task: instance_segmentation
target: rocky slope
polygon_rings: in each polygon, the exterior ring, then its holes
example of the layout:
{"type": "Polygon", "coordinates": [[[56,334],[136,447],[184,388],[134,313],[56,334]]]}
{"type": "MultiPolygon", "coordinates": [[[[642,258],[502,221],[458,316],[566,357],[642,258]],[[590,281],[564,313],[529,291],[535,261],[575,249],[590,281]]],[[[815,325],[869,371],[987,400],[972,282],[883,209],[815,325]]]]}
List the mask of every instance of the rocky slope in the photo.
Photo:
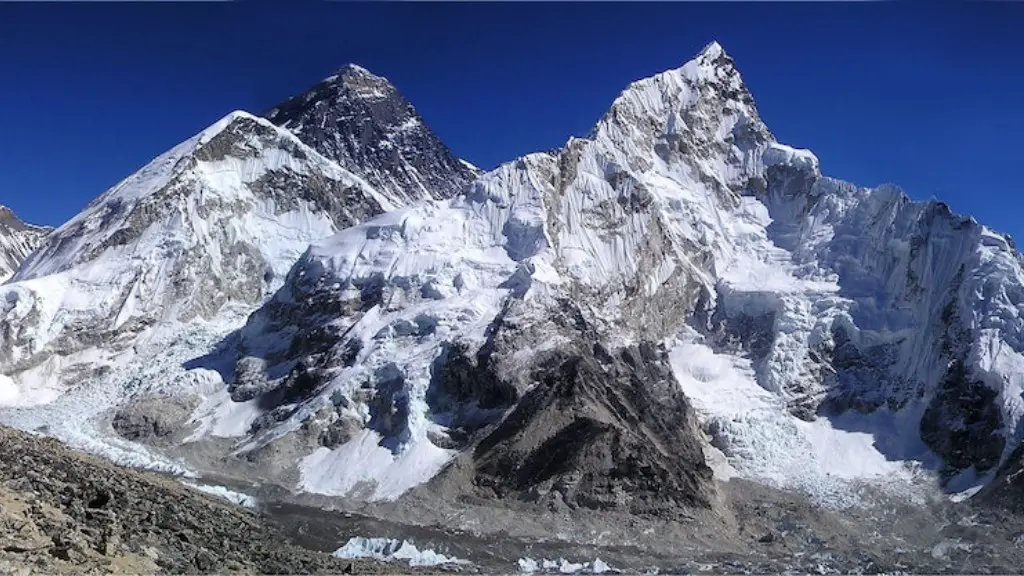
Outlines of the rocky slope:
{"type": "Polygon", "coordinates": [[[23,222],[7,207],[0,205],[0,282],[8,279],[35,248],[42,242],[44,238],[53,229],[48,227],[34,226],[23,222]]]}
{"type": "Polygon", "coordinates": [[[350,171],[360,174],[374,187],[406,202],[414,202],[424,198],[442,199],[452,197],[475,177],[476,169],[458,158],[434,133],[413,108],[389,81],[355,65],[348,65],[302,94],[291,98],[267,111],[264,116],[275,124],[293,132],[304,142],[350,171]]]}
{"type": "Polygon", "coordinates": [[[58,442],[0,427],[0,511],[0,571],[6,574],[57,573],[272,573],[386,573],[388,566],[362,561],[345,561],[294,546],[263,516],[195,492],[169,479],[119,468],[103,461],[72,452],[58,442]]]}

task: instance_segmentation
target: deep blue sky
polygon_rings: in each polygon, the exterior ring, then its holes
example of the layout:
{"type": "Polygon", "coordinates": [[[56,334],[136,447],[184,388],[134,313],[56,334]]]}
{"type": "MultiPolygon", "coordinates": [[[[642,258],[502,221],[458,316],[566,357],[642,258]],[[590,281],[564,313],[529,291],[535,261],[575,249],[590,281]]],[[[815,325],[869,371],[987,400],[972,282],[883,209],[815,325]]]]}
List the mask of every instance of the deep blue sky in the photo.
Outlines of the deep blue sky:
{"type": "Polygon", "coordinates": [[[532,151],[561,146],[569,135],[585,133],[628,82],[683,64],[714,38],[736,59],[768,125],[781,141],[816,151],[826,173],[867,185],[895,181],[917,199],[936,197],[986,223],[1020,237],[1024,232],[1024,203],[1017,201],[1024,181],[1024,3],[678,4],[313,3],[292,2],[31,4],[0,4],[0,200],[30,221],[58,225],[99,194],[155,156],[236,108],[259,112],[304,89],[346,62],[356,62],[392,80],[455,152],[484,168],[532,151]]]}

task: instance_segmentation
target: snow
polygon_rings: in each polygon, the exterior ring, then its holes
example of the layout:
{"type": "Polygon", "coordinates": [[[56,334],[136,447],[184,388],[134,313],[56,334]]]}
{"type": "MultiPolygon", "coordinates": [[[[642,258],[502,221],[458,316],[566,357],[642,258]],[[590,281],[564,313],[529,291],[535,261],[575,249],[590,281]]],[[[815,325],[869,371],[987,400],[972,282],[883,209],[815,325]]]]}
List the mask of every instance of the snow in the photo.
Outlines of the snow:
{"type": "Polygon", "coordinates": [[[219,375],[215,372],[198,369],[191,373],[204,375],[207,379],[218,384],[210,394],[205,395],[202,403],[193,413],[190,421],[198,426],[184,442],[194,442],[206,437],[237,438],[245,436],[253,422],[262,412],[256,399],[244,402],[232,402],[225,386],[219,375]]]}
{"type": "Polygon", "coordinates": [[[340,447],[333,450],[321,447],[302,460],[299,466],[301,476],[299,487],[304,491],[321,494],[342,496],[347,495],[363,483],[374,486],[369,499],[394,499],[409,489],[432,478],[454,455],[453,451],[438,448],[428,441],[413,441],[397,454],[381,445],[384,438],[375,431],[363,429],[354,438],[340,447]]]}
{"type": "Polygon", "coordinates": [[[143,445],[123,439],[110,429],[106,419],[113,408],[136,396],[197,394],[203,397],[223,388],[223,383],[215,372],[208,370],[185,370],[184,365],[196,356],[214,348],[234,327],[240,325],[244,318],[237,310],[227,309],[213,321],[155,331],[136,342],[137,352],[130,357],[113,363],[110,373],[86,381],[45,403],[34,403],[29,406],[0,408],[0,423],[25,430],[37,430],[60,439],[71,447],[109,460],[120,465],[187,477],[196,477],[196,473],[182,463],[159,454],[143,445]]]}
{"type": "Polygon", "coordinates": [[[0,374],[0,407],[5,406],[11,406],[19,404],[20,391],[17,385],[10,377],[0,374]]]}
{"type": "Polygon", "coordinates": [[[8,208],[0,203],[0,285],[10,279],[23,262],[31,253],[45,238],[52,229],[30,225],[23,222],[8,208]]]}
{"type": "Polygon", "coordinates": [[[334,552],[333,556],[340,558],[351,559],[369,558],[387,562],[404,561],[411,567],[432,566],[438,566],[446,564],[468,564],[468,561],[438,553],[431,549],[420,550],[411,541],[383,538],[373,538],[355,537],[349,539],[346,544],[334,552]]]}
{"type": "Polygon", "coordinates": [[[555,572],[565,574],[587,573],[598,574],[617,571],[599,558],[591,562],[572,562],[562,558],[555,560],[544,559],[538,560],[527,557],[518,559],[517,564],[520,572],[527,573],[543,572],[548,573],[555,572]]]}
{"type": "MultiPolygon", "coordinates": [[[[736,326],[764,322],[765,351],[760,357],[700,341],[693,332],[683,332],[672,357],[678,376],[713,431],[711,458],[721,478],[736,474],[809,492],[825,504],[844,506],[856,501],[859,485],[890,483],[895,490],[913,491],[920,479],[915,469],[935,463],[916,432],[923,406],[915,403],[900,411],[800,420],[786,408],[793,401],[815,402],[828,392],[811,359],[832,344],[839,328],[861,351],[883,346],[893,382],[861,383],[872,394],[900,398],[899,379],[917,378],[933,386],[941,376],[934,343],[920,337],[942,308],[944,294],[915,299],[903,264],[910,262],[912,237],[928,206],[913,204],[893,188],[861,189],[820,177],[818,159],[810,152],[775,143],[746,99],[715,100],[707,92],[745,90],[737,72],[721,58],[721,46],[711,45],[703,55],[680,68],[634,83],[618,97],[587,139],[572,139],[560,154],[530,154],[483,175],[460,197],[392,212],[313,244],[289,273],[293,280],[242,334],[253,350],[271,350],[298,328],[295,324],[268,335],[264,328],[275,324],[271,308],[285,318],[303,317],[302,305],[329,285],[341,300],[359,297],[359,287],[383,280],[389,304],[336,320],[336,326],[364,345],[354,366],[341,368],[326,387],[253,448],[293,430],[334,397],[354,398],[356,385],[381,383],[379,372],[401,375],[410,410],[409,425],[393,438],[367,429],[334,451],[323,447],[302,459],[300,488],[325,494],[393,498],[439,471],[452,456],[426,440],[438,426],[425,401],[430,366],[447,342],[482,343],[486,328],[512,299],[541,319],[554,296],[569,294],[616,343],[657,336],[658,322],[677,331],[684,321],[642,307],[660,297],[677,301],[697,286],[707,291],[720,318],[736,326]],[[683,139],[706,154],[675,155],[659,147],[666,136],[683,139]],[[746,187],[772,167],[783,180],[757,195],[746,187]],[[813,180],[813,189],[790,189],[813,180]]],[[[953,257],[930,256],[918,281],[925,286],[948,286],[960,262],[995,269],[983,278],[1019,275],[1020,265],[1008,260],[1006,244],[990,233],[975,237],[942,229],[937,235],[953,257]]],[[[978,362],[998,389],[1007,423],[1021,433],[1023,379],[1001,378],[1024,366],[1023,346],[999,346],[1005,332],[994,329],[975,346],[978,362]]],[[[1001,285],[980,292],[1017,298],[1021,291],[1001,285]]],[[[352,402],[351,416],[366,423],[366,404],[352,402]]],[[[540,347],[525,343],[516,360],[524,362],[540,347]]],[[[1019,328],[1019,317],[1005,312],[998,319],[1019,328]]],[[[742,333],[740,341],[754,340],[759,334],[742,333]]],[[[973,317],[976,303],[963,306],[973,317]]]]}
{"type": "Polygon", "coordinates": [[[240,506],[253,509],[257,507],[257,502],[255,498],[246,494],[231,490],[223,486],[215,485],[199,484],[187,481],[181,481],[186,486],[196,490],[228,501],[240,506]]]}
{"type": "Polygon", "coordinates": [[[130,359],[131,341],[146,337],[150,330],[186,330],[177,324],[211,319],[224,306],[240,303],[252,308],[281,284],[292,265],[311,243],[330,235],[345,223],[297,195],[291,206],[283,207],[257,184],[268,174],[307,174],[343,185],[357,202],[359,196],[385,210],[394,209],[398,201],[369,188],[362,179],[348,172],[298,141],[294,135],[240,110],[230,114],[158,158],[111,189],[54,232],[0,290],[0,320],[12,328],[8,338],[0,342],[12,365],[29,367],[7,373],[16,387],[7,384],[0,405],[29,406],[53,402],[66,388],[65,375],[84,367],[113,368],[130,359]],[[236,126],[250,153],[211,160],[198,160],[196,153],[231,126],[236,126]],[[79,332],[107,332],[104,341],[122,340],[117,347],[61,346],[62,354],[48,355],[64,338],[79,332]],[[240,251],[263,269],[254,274],[239,258],[240,251]],[[139,222],[139,214],[164,214],[159,218],[139,222]],[[136,325],[153,326],[136,334],[136,325]]]}
{"type": "Polygon", "coordinates": [[[765,149],[763,156],[763,160],[766,166],[778,166],[782,165],[792,167],[798,170],[805,170],[814,173],[819,173],[819,160],[811,151],[804,149],[797,149],[778,143],[773,143],[765,149]]]}
{"type": "MultiPolygon", "coordinates": [[[[884,425],[885,415],[855,416],[847,413],[839,420],[850,420],[847,427],[822,417],[808,423],[789,414],[781,398],[759,386],[749,360],[738,356],[716,353],[688,333],[674,343],[669,356],[673,371],[683,390],[695,405],[700,418],[711,435],[710,444],[725,455],[732,470],[742,476],[780,487],[803,490],[822,504],[843,507],[858,503],[856,490],[862,483],[901,488],[916,482],[914,470],[904,462],[891,460],[877,448],[873,434],[856,430],[858,426],[872,428],[884,425]]],[[[918,442],[912,421],[898,424],[888,431],[892,440],[908,435],[918,442]]]]}

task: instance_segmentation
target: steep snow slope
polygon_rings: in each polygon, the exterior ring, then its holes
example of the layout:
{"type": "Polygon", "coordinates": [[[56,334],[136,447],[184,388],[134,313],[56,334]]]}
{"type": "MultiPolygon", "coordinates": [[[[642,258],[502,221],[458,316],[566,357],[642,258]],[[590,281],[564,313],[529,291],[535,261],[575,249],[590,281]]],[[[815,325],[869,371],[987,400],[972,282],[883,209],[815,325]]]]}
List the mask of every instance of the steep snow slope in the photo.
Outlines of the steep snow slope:
{"type": "Polygon", "coordinates": [[[154,331],[175,333],[183,322],[213,320],[226,305],[254,306],[278,287],[292,263],[312,241],[395,206],[395,200],[372,189],[361,179],[337,166],[271,123],[237,111],[163,155],[98,198],[88,208],[52,233],[0,291],[0,365],[8,383],[8,404],[28,404],[51,401],[69,385],[103,374],[110,366],[132,355],[154,331]]]}
{"type": "Polygon", "coordinates": [[[23,222],[7,207],[0,205],[0,283],[9,278],[27,257],[42,241],[53,228],[29,225],[23,222]]]}
{"type": "Polygon", "coordinates": [[[272,122],[295,133],[301,140],[350,171],[361,175],[374,187],[410,203],[423,198],[449,198],[460,191],[478,174],[478,169],[458,159],[436,135],[389,81],[355,65],[348,65],[302,94],[276,106],[263,115],[272,122]]]}

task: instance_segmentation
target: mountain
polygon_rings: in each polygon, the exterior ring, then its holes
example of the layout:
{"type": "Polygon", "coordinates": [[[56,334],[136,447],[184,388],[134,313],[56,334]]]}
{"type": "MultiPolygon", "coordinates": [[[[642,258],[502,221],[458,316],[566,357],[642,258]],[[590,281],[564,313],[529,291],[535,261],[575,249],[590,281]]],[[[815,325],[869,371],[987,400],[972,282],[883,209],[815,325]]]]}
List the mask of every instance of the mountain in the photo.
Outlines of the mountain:
{"type": "Polygon", "coordinates": [[[951,493],[974,487],[1019,463],[1024,365],[1024,263],[1012,240],[934,202],[914,202],[893,185],[867,189],[827,177],[813,153],[779,143],[765,125],[733,59],[715,42],[683,66],[630,84],[585,138],[571,138],[562,149],[523,156],[442,193],[427,186],[404,187],[415,171],[437,168],[437,183],[457,164],[400,155],[390,164],[354,144],[357,131],[380,152],[399,116],[373,112],[375,97],[413,114],[382,80],[352,67],[318,85],[299,114],[271,111],[273,123],[236,113],[132,176],[51,235],[1,291],[0,359],[26,409],[0,414],[21,428],[40,427],[127,463],[195,469],[355,502],[418,499],[635,514],[678,520],[722,506],[717,480],[734,478],[805,494],[817,505],[847,507],[874,493],[912,499],[937,480],[951,493]],[[347,122],[323,138],[310,126],[333,126],[356,113],[367,122],[347,122]],[[74,373],[74,361],[92,367],[88,377],[74,373]],[[115,361],[115,354],[132,348],[131,359],[115,361]]]}
{"type": "Polygon", "coordinates": [[[0,359],[7,378],[5,402],[21,404],[48,402],[79,381],[102,374],[140,350],[147,337],[176,332],[184,322],[214,322],[234,306],[244,314],[278,288],[292,263],[312,241],[399,205],[398,200],[374,190],[362,180],[300,142],[294,135],[248,113],[235,112],[159,157],[100,196],[83,211],[49,235],[0,290],[0,359]]]}
{"type": "Polygon", "coordinates": [[[42,241],[53,228],[29,225],[20,220],[9,208],[0,205],[0,282],[9,278],[27,257],[42,241]]]}
{"type": "Polygon", "coordinates": [[[355,65],[348,65],[302,94],[291,98],[267,111],[264,116],[275,124],[293,132],[304,142],[345,168],[364,177],[371,186],[410,203],[425,198],[443,199],[455,196],[473,179],[479,170],[460,159],[444,144],[389,81],[355,65]]]}
{"type": "Polygon", "coordinates": [[[951,490],[993,472],[1021,440],[1022,322],[1017,315],[1024,283],[1021,258],[1009,238],[953,213],[940,202],[914,202],[893,186],[865,189],[823,176],[814,154],[778,143],[763,123],[732,59],[715,43],[683,67],[631,84],[585,139],[571,139],[561,151],[528,155],[485,174],[452,200],[394,211],[316,243],[298,260],[280,291],[250,319],[225,354],[234,356],[227,398],[197,418],[201,439],[225,413],[247,415],[233,425],[238,453],[305,491],[374,499],[391,499],[437,476],[444,493],[543,494],[573,506],[675,512],[713,501],[705,459],[719,476],[737,475],[807,492],[820,501],[842,503],[854,497],[851,485],[910,486],[919,480],[905,461],[936,468],[951,490]],[[675,487],[655,496],[638,487],[658,484],[675,487]],[[651,386],[619,398],[631,382],[649,382],[651,386]],[[701,429],[707,437],[702,452],[691,443],[701,429]],[[665,393],[680,385],[687,398],[665,393]]]}

